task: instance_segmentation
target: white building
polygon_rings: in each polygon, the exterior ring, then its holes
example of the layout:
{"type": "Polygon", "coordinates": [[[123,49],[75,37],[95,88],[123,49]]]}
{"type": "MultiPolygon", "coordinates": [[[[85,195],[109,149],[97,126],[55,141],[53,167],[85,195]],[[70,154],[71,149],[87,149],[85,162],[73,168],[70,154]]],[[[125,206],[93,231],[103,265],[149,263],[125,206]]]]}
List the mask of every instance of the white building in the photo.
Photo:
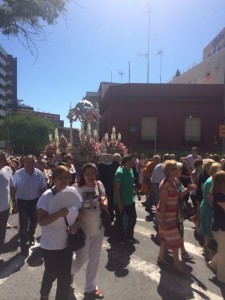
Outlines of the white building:
{"type": "Polygon", "coordinates": [[[203,49],[203,58],[202,62],[185,72],[177,76],[175,75],[173,79],[170,83],[196,84],[224,84],[225,64],[225,28],[203,49]]]}

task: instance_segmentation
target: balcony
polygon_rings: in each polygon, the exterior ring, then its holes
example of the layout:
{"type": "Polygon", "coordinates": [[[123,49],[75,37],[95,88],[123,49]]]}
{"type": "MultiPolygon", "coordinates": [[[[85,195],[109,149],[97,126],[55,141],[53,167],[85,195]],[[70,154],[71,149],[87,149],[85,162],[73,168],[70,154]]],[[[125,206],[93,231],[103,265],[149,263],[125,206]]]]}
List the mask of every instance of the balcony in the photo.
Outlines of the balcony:
{"type": "Polygon", "coordinates": [[[0,100],[0,105],[5,106],[6,106],[6,101],[1,99],[0,100]]]}
{"type": "Polygon", "coordinates": [[[0,89],[0,95],[5,96],[6,96],[6,92],[1,88],[0,89]]]}
{"type": "Polygon", "coordinates": [[[4,66],[6,66],[6,62],[1,56],[0,58],[0,63],[4,66]]]}
{"type": "Polygon", "coordinates": [[[2,74],[5,78],[6,74],[5,70],[3,70],[0,66],[0,74],[2,74]]]}
{"type": "Polygon", "coordinates": [[[7,96],[13,95],[13,90],[7,90],[6,92],[7,96]]]}
{"type": "Polygon", "coordinates": [[[4,81],[1,77],[0,80],[0,84],[4,86],[6,85],[5,80],[4,81]]]}
{"type": "Polygon", "coordinates": [[[5,118],[6,114],[6,111],[1,109],[0,110],[0,116],[4,116],[5,118]]]}

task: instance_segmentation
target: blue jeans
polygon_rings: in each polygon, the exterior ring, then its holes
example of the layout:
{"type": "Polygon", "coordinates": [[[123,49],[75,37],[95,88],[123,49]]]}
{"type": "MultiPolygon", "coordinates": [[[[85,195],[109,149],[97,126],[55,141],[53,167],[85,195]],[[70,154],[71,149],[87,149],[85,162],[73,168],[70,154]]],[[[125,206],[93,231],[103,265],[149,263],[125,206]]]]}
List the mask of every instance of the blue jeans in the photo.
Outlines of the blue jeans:
{"type": "Polygon", "coordinates": [[[33,240],[37,224],[37,211],[36,206],[38,199],[39,198],[31,200],[27,200],[17,199],[17,204],[19,213],[19,217],[20,227],[19,234],[21,243],[21,247],[25,247],[29,237],[29,241],[33,240]]]}
{"type": "Polygon", "coordinates": [[[116,215],[116,221],[115,226],[118,239],[123,239],[124,235],[124,220],[125,214],[127,217],[127,226],[125,236],[127,238],[133,238],[134,236],[134,229],[136,222],[137,215],[136,212],[135,203],[134,203],[130,205],[124,205],[123,211],[121,213],[118,209],[116,205],[115,207],[116,215]]]}
{"type": "Polygon", "coordinates": [[[154,195],[155,199],[154,198],[155,202],[156,207],[159,201],[159,184],[157,183],[152,183],[154,191],[154,195]]]}

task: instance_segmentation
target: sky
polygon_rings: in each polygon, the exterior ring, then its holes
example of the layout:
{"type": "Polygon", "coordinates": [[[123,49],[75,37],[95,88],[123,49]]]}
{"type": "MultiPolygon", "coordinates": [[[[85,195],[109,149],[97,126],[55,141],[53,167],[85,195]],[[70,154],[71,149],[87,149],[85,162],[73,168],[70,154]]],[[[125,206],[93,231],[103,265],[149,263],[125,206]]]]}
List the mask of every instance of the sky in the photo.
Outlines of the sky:
{"type": "MultiPolygon", "coordinates": [[[[18,99],[40,111],[60,114],[61,119],[65,121],[65,126],[70,126],[67,117],[70,106],[74,107],[85,95],[87,91],[97,91],[101,82],[110,82],[127,83],[129,79],[129,61],[130,63],[130,83],[147,83],[147,60],[145,56],[149,48],[149,83],[160,83],[160,73],[162,83],[166,83],[172,79],[178,69],[183,72],[195,64],[201,62],[204,48],[225,26],[225,0],[100,0],[71,0],[67,6],[67,12],[65,16],[58,19],[56,25],[46,27],[47,33],[42,41],[37,41],[36,46],[39,54],[32,56],[30,52],[22,46],[15,37],[6,37],[0,34],[0,43],[7,53],[17,57],[17,71],[18,99]],[[163,50],[163,55],[157,55],[158,50],[163,50]]],[[[72,127],[79,128],[80,124],[76,122],[72,127]]]]}

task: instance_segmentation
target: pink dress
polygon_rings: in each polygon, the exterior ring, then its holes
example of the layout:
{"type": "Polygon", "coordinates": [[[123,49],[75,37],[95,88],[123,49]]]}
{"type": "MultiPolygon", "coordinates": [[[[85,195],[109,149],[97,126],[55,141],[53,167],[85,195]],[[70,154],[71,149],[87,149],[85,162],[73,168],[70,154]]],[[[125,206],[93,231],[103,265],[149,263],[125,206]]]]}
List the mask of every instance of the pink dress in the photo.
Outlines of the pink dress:
{"type": "Polygon", "coordinates": [[[167,248],[172,249],[180,248],[181,247],[183,243],[183,239],[179,231],[177,223],[177,217],[178,201],[179,193],[175,184],[174,186],[166,177],[160,184],[159,190],[165,189],[167,191],[168,195],[168,199],[166,203],[165,204],[165,218],[167,229],[165,230],[161,228],[160,227],[162,226],[160,226],[162,222],[161,218],[160,205],[160,200],[159,198],[159,203],[156,209],[156,216],[159,224],[159,234],[160,240],[165,241],[166,243],[167,248]]]}

